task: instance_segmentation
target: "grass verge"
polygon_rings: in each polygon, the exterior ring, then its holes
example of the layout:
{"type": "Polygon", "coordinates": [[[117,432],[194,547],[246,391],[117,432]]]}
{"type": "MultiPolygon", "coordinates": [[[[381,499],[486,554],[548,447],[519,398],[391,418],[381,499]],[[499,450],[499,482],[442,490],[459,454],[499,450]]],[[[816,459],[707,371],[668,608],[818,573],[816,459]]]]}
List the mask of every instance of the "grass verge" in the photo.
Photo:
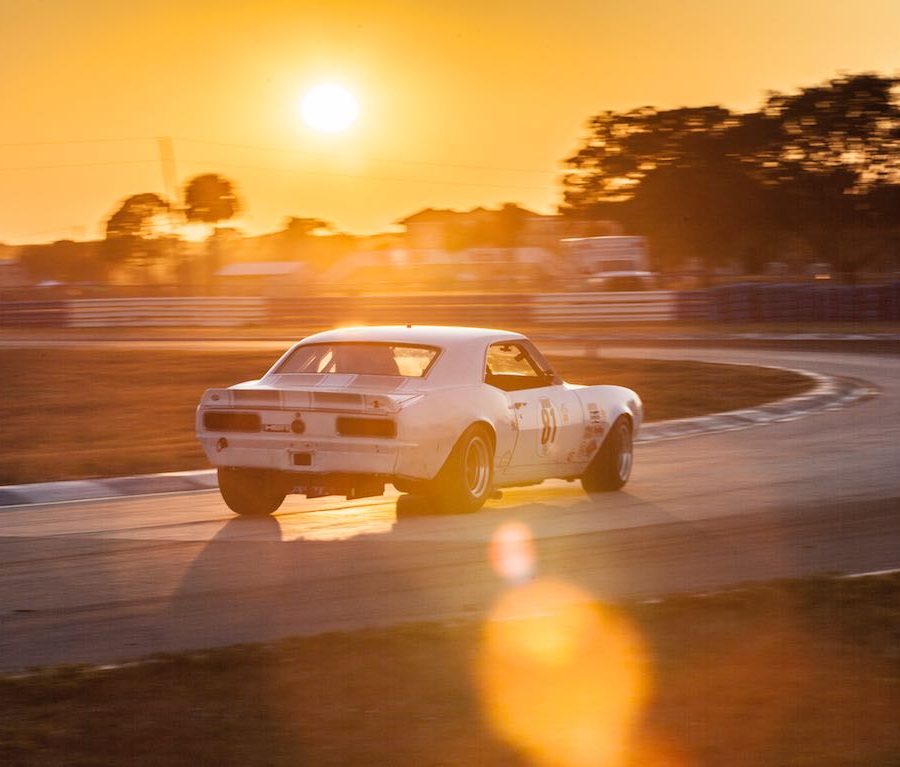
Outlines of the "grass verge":
{"type": "Polygon", "coordinates": [[[491,632],[498,624],[475,622],[414,624],[162,657],[151,663],[111,669],[62,668],[0,679],[0,763],[12,767],[31,765],[132,766],[213,764],[223,767],[302,765],[528,765],[544,731],[558,757],[573,741],[602,744],[611,738],[622,746],[622,760],[589,760],[582,763],[648,767],[676,765],[887,767],[900,762],[900,574],[854,579],[822,578],[765,584],[703,597],[678,596],[655,603],[598,607],[640,638],[647,691],[628,728],[618,731],[616,678],[608,663],[591,666],[586,659],[611,646],[603,634],[579,633],[570,621],[557,637],[575,644],[528,644],[532,657],[515,657],[513,667],[530,683],[515,690],[534,711],[528,742],[515,742],[492,726],[482,690],[491,632]],[[584,696],[556,694],[569,685],[574,670],[584,696]],[[548,646],[570,651],[542,666],[542,654],[548,646]]]}
{"type": "MultiPolygon", "coordinates": [[[[0,415],[7,449],[0,454],[0,485],[207,468],[207,462],[194,436],[194,410],[204,388],[229,385],[262,374],[278,355],[271,352],[124,350],[46,348],[38,349],[0,349],[0,415]]],[[[783,371],[688,362],[563,358],[555,361],[563,377],[573,382],[619,384],[635,389],[643,399],[649,420],[677,418],[751,406],[802,392],[810,386],[807,378],[783,371]]]]}

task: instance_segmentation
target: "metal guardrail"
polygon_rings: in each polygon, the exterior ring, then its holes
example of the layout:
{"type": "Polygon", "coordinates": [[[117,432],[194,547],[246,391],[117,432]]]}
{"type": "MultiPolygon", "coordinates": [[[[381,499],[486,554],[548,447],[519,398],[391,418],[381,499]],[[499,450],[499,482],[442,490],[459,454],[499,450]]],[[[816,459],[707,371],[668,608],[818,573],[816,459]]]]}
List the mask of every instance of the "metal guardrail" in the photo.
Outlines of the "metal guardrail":
{"type": "Polygon", "coordinates": [[[60,327],[66,325],[68,314],[67,301],[56,300],[54,301],[24,301],[0,303],[0,326],[51,327],[60,327]]]}
{"type": "Polygon", "coordinates": [[[294,298],[235,297],[185,297],[78,299],[51,301],[21,301],[0,303],[0,325],[7,327],[231,327],[268,324],[293,325],[304,328],[356,324],[454,324],[476,326],[514,327],[537,324],[600,324],[606,322],[714,321],[719,322],[900,321],[900,284],[873,286],[806,285],[738,285],[707,290],[679,291],[476,294],[301,296],[294,298]]]}
{"type": "Polygon", "coordinates": [[[677,317],[678,293],[673,291],[643,291],[632,292],[544,294],[534,296],[532,300],[532,319],[539,323],[565,323],[619,321],[670,321],[677,317]]]}
{"type": "Polygon", "coordinates": [[[234,327],[251,324],[263,324],[268,320],[269,312],[265,298],[249,297],[174,297],[170,298],[85,299],[66,301],[68,312],[65,326],[75,328],[100,327],[145,327],[188,326],[234,327]]]}
{"type": "Polygon", "coordinates": [[[287,299],[271,299],[269,306],[271,322],[278,324],[322,327],[351,324],[453,324],[489,326],[501,324],[518,325],[528,322],[532,315],[533,297],[527,294],[481,295],[454,294],[448,295],[333,296],[329,297],[310,296],[301,300],[287,299]]]}
{"type": "Polygon", "coordinates": [[[756,284],[748,283],[715,288],[707,291],[708,310],[707,318],[714,321],[731,322],[856,321],[900,321],[900,283],[879,285],[791,284],[756,284]]]}

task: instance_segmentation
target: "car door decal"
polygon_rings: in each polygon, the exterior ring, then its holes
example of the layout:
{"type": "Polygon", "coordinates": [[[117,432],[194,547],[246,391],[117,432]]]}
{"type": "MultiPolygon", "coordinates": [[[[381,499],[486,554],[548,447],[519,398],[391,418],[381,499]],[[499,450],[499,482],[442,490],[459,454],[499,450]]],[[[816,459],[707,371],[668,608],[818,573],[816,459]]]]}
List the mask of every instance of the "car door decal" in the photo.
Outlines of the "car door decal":
{"type": "Polygon", "coordinates": [[[586,407],[588,417],[585,426],[583,439],[579,451],[583,458],[590,458],[597,451],[601,438],[609,428],[609,419],[604,409],[594,402],[587,402],[586,407]]]}
{"type": "Polygon", "coordinates": [[[550,399],[542,397],[540,401],[541,426],[539,454],[546,455],[550,449],[550,445],[556,441],[558,430],[558,424],[556,412],[550,399]]]}

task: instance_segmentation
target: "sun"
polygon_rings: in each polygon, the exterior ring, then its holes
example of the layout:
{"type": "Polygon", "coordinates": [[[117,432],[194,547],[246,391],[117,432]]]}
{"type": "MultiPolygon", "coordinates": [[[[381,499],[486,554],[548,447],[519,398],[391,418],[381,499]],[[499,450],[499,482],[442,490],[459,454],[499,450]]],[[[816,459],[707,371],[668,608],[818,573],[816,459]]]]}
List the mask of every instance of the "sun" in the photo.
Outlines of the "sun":
{"type": "Polygon", "coordinates": [[[348,90],[338,85],[322,84],[311,89],[303,95],[300,105],[301,116],[305,123],[314,130],[326,133],[334,133],[342,131],[350,127],[357,119],[359,112],[358,102],[355,96],[348,90]]]}

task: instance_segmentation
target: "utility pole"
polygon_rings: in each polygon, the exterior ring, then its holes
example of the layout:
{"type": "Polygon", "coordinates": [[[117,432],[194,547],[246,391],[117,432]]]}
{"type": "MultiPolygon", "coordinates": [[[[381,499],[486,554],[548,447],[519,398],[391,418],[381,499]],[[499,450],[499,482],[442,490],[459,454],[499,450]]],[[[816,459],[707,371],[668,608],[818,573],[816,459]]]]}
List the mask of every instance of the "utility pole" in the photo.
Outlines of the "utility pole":
{"type": "Polygon", "coordinates": [[[168,198],[169,206],[168,216],[170,231],[167,248],[170,263],[175,270],[176,278],[182,289],[186,288],[190,290],[193,279],[190,266],[182,262],[184,255],[177,241],[177,234],[180,216],[180,209],[178,197],[178,186],[173,143],[171,137],[159,137],[157,141],[165,194],[168,198]]]}
{"type": "Polygon", "coordinates": [[[160,137],[158,140],[158,147],[165,193],[173,204],[177,199],[177,176],[173,143],[171,137],[160,137]]]}

